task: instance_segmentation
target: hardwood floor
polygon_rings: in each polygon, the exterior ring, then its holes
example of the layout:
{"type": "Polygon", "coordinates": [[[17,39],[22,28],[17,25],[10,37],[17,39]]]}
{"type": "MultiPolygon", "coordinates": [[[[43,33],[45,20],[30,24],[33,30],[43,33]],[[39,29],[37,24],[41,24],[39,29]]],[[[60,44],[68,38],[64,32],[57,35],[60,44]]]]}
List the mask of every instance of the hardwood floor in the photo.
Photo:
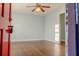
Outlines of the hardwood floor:
{"type": "Polygon", "coordinates": [[[43,41],[34,41],[30,42],[32,41],[24,42],[12,42],[11,47],[11,56],[64,56],[65,54],[65,44],[57,44],[47,41],[41,40],[43,41]]]}

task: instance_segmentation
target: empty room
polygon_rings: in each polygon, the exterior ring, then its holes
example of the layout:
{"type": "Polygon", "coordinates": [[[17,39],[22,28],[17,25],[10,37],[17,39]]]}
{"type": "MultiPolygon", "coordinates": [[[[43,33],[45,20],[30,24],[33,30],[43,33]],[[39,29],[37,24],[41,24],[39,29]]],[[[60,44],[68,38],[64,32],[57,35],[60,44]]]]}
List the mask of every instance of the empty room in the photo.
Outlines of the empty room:
{"type": "MultiPolygon", "coordinates": [[[[65,8],[65,4],[63,3],[12,3],[10,7],[11,7],[9,12],[11,12],[11,14],[9,13],[10,15],[9,16],[11,16],[11,21],[9,18],[9,23],[6,19],[5,23],[6,22],[4,26],[0,24],[0,28],[2,28],[6,29],[6,31],[3,33],[4,37],[3,37],[5,42],[7,41],[7,43],[9,38],[9,45],[5,43],[3,44],[4,47],[3,48],[4,52],[2,52],[4,56],[8,52],[10,53],[7,55],[15,56],[65,56],[66,54],[66,48],[67,46],[65,45],[66,41],[65,36],[65,10],[66,12],[65,8]],[[7,30],[9,27],[10,31],[7,30]],[[9,33],[11,34],[6,34],[9,33]],[[7,27],[8,25],[8,28],[7,27]]],[[[5,12],[6,17],[5,18],[9,17],[7,16],[9,14],[7,14],[8,12],[5,12]]],[[[3,9],[7,8],[8,4],[6,4],[2,6],[7,6],[4,8],[3,9]]],[[[0,19],[1,24],[5,21],[1,21],[0,19]]],[[[4,19],[3,17],[2,19],[4,19]]]]}

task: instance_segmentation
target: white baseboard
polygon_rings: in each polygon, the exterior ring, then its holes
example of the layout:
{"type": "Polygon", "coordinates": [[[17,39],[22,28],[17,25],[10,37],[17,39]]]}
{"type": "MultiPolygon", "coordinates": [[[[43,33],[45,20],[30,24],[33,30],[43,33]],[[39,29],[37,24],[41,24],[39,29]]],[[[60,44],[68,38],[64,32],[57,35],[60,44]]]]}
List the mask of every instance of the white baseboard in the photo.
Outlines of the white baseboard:
{"type": "Polygon", "coordinates": [[[19,42],[30,41],[34,41],[45,40],[43,39],[19,39],[21,40],[17,39],[18,40],[13,39],[15,40],[11,40],[11,42],[19,42]]]}
{"type": "Polygon", "coordinates": [[[47,41],[59,44],[61,42],[51,40],[41,39],[23,39],[25,40],[21,39],[19,40],[11,40],[11,42],[21,42],[32,41],[47,41]]]}

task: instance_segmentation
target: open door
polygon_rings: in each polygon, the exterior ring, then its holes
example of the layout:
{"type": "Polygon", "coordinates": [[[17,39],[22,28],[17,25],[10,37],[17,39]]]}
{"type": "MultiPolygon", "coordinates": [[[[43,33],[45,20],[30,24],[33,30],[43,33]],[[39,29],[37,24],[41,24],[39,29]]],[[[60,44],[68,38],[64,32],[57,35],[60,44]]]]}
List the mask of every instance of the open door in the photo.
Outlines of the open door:
{"type": "Polygon", "coordinates": [[[60,16],[60,41],[61,43],[65,43],[65,13],[61,13],[60,16]]]}
{"type": "Polygon", "coordinates": [[[0,56],[9,56],[10,54],[10,42],[11,28],[11,4],[9,3],[0,3],[0,56]]]}
{"type": "Polygon", "coordinates": [[[71,56],[75,56],[76,54],[76,37],[75,33],[76,29],[76,25],[75,22],[76,24],[75,13],[75,4],[73,3],[70,3],[66,4],[66,18],[68,26],[68,39],[67,37],[68,41],[68,55],[71,56]]]}

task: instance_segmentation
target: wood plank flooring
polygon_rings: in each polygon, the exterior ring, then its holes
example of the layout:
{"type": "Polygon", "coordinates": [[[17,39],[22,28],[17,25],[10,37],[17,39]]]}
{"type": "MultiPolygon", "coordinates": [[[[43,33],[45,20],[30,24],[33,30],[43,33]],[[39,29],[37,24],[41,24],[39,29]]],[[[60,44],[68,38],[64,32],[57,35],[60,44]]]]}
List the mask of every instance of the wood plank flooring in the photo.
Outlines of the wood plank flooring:
{"type": "Polygon", "coordinates": [[[64,56],[65,54],[65,44],[56,44],[52,42],[42,40],[40,41],[33,41],[19,42],[12,42],[11,45],[11,56],[64,56]]]}

